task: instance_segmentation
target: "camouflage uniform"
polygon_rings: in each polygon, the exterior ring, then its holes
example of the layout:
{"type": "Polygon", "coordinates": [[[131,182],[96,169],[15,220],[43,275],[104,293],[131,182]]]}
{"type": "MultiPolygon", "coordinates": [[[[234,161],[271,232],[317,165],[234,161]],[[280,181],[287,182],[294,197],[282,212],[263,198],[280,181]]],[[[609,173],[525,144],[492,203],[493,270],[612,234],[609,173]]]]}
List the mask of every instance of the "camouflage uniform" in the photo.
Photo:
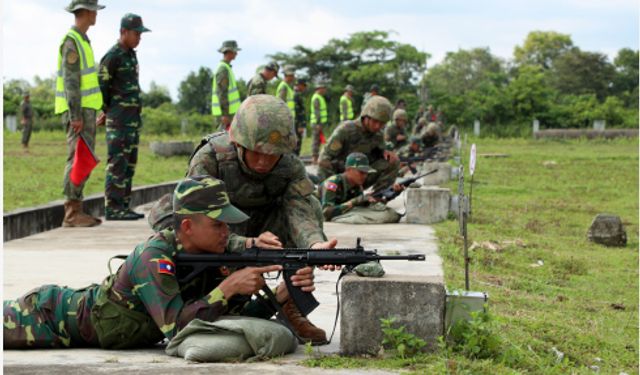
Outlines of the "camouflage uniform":
{"type": "Polygon", "coordinates": [[[391,163],[384,158],[385,143],[382,132],[371,133],[363,127],[362,121],[367,111],[375,111],[382,122],[386,123],[390,118],[391,105],[385,97],[378,96],[377,99],[372,98],[368,104],[370,107],[363,108],[361,117],[354,121],[347,121],[342,123],[336,128],[320,156],[319,167],[319,177],[323,180],[330,176],[344,171],[346,156],[353,152],[361,152],[366,155],[371,165],[377,172],[369,174],[364,185],[365,188],[373,185],[375,190],[389,186],[395,181],[399,168],[399,162],[391,163]]]}
{"type": "MultiPolygon", "coordinates": [[[[96,110],[89,108],[81,107],[81,101],[80,80],[81,76],[80,67],[80,61],[76,44],[71,37],[67,36],[64,41],[62,47],[62,73],[64,82],[65,96],[70,109],[62,114],[62,121],[66,128],[67,133],[66,138],[68,150],[63,182],[63,193],[68,200],[73,200],[82,201],[83,197],[83,190],[86,180],[77,186],[72,183],[70,179],[70,174],[78,138],[81,133],[89,148],[94,150],[96,131],[96,110]],[[83,120],[83,130],[79,133],[75,133],[74,129],[69,125],[72,120],[83,120]]],[[[71,27],[83,37],[90,44],[88,37],[75,26],[71,27]]]]}
{"type": "Polygon", "coordinates": [[[408,137],[406,127],[408,123],[408,118],[406,112],[402,109],[395,109],[393,116],[393,121],[390,125],[386,125],[384,139],[390,146],[390,150],[396,150],[401,147],[407,144],[407,139],[408,137]],[[402,118],[405,122],[402,127],[399,126],[397,120],[402,118]],[[403,140],[399,140],[396,138],[400,135],[403,135],[405,139],[403,140]]]}
{"type": "Polygon", "coordinates": [[[431,122],[427,126],[427,127],[422,130],[419,135],[425,148],[435,147],[440,141],[440,126],[436,123],[431,122]]]}
{"type": "MultiPolygon", "coordinates": [[[[222,315],[241,315],[269,318],[272,314],[269,308],[259,301],[247,296],[237,295],[228,300],[217,286],[229,274],[223,270],[205,273],[185,285],[177,282],[174,258],[177,253],[184,251],[172,230],[165,230],[155,234],[129,254],[115,275],[107,277],[100,286],[94,284],[87,288],[77,290],[53,285],[46,285],[35,289],[16,300],[4,300],[4,320],[3,341],[5,349],[30,348],[96,347],[119,349],[149,346],[165,338],[170,339],[193,319],[197,318],[212,322],[222,315]]],[[[215,183],[194,193],[194,180],[188,179],[178,185],[175,196],[180,196],[178,203],[174,202],[173,209],[176,213],[201,213],[221,221],[245,220],[246,216],[233,207],[229,215],[229,200],[224,191],[224,185],[208,176],[198,176],[215,183]],[[194,211],[197,205],[207,207],[194,211]]],[[[233,251],[229,247],[224,251],[233,251]]]]}
{"type": "MultiPolygon", "coordinates": [[[[104,110],[107,116],[106,125],[106,136],[108,151],[108,163],[105,184],[105,203],[107,216],[124,213],[129,210],[132,182],[138,157],[139,133],[142,126],[139,78],[139,66],[135,50],[130,49],[117,42],[101,59],[99,73],[100,86],[104,100],[104,110]]],[[[126,22],[127,16],[133,18],[138,16],[126,14],[122,22],[126,22]]]]}
{"type": "Polygon", "coordinates": [[[266,94],[267,90],[267,82],[261,73],[257,73],[250,81],[248,85],[247,92],[247,96],[262,94],[266,94]]]}
{"type": "Polygon", "coordinates": [[[319,187],[319,194],[321,198],[323,213],[325,220],[329,221],[333,218],[347,212],[354,206],[364,205],[368,202],[364,195],[362,186],[351,186],[344,174],[334,175],[326,179],[319,187]]]}
{"type": "MultiPolygon", "coordinates": [[[[214,79],[216,83],[216,93],[218,97],[219,102],[222,114],[229,116],[229,102],[228,98],[229,82],[229,76],[228,71],[225,67],[221,65],[218,69],[214,76],[214,79]]],[[[221,118],[216,116],[215,120],[218,126],[218,130],[225,130],[222,124],[221,118]]],[[[233,66],[229,63],[227,64],[231,67],[233,66]]]]}
{"type": "Polygon", "coordinates": [[[301,148],[304,132],[307,126],[307,118],[305,105],[304,100],[304,92],[300,91],[296,88],[294,95],[295,109],[295,117],[294,121],[296,129],[298,130],[297,133],[298,138],[295,150],[295,155],[300,155],[301,148]]]}
{"type": "Polygon", "coordinates": [[[20,105],[20,111],[22,122],[21,120],[22,130],[22,135],[21,144],[25,147],[27,147],[29,142],[32,131],[33,121],[33,111],[32,106],[30,101],[23,100],[20,105]]]}

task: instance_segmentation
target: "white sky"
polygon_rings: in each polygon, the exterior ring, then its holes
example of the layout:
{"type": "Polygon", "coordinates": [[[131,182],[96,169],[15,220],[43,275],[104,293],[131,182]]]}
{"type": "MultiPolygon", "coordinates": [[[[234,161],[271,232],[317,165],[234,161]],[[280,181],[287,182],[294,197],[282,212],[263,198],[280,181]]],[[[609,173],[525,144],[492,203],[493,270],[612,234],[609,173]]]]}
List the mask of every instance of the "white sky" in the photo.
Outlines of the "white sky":
{"type": "MultiPolygon", "coordinates": [[[[618,50],[625,47],[638,49],[638,2],[634,0],[539,0],[535,1],[477,0],[414,0],[375,1],[247,0],[99,0],[107,8],[99,12],[97,23],[88,32],[97,61],[117,40],[120,17],[128,12],[138,13],[152,32],[144,34],[138,52],[142,88],[147,90],[152,80],[169,88],[173,99],[177,101],[177,87],[190,71],[196,71],[200,66],[215,67],[221,55],[216,51],[223,40],[236,39],[242,50],[233,64],[236,75],[249,80],[259,65],[267,61],[266,55],[277,52],[289,52],[297,44],[318,48],[332,38],[345,38],[352,32],[377,30],[393,31],[392,39],[411,44],[432,55],[428,66],[441,62],[447,51],[489,46],[492,53],[506,59],[511,58],[514,46],[522,44],[528,32],[535,30],[555,31],[571,35],[574,44],[584,50],[605,53],[613,59],[618,50]]],[[[4,79],[23,78],[31,81],[35,75],[47,77],[54,74],[58,47],[62,37],[73,21],[73,16],[62,9],[70,2],[63,0],[2,0],[2,74],[4,79]]]]}

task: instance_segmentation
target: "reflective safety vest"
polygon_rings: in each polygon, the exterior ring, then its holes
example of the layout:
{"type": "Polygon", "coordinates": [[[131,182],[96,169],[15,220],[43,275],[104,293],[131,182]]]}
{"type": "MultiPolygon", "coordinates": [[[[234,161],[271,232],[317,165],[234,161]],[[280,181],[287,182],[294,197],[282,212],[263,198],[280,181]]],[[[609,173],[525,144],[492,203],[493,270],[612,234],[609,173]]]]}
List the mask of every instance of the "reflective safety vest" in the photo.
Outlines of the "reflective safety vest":
{"type": "Polygon", "coordinates": [[[286,98],[286,103],[290,110],[293,118],[294,117],[295,119],[295,108],[294,95],[294,91],[284,80],[282,81],[281,81],[277,88],[276,93],[276,97],[281,97],[279,95],[283,87],[286,87],[287,91],[286,98]]]}
{"type": "Polygon", "coordinates": [[[221,61],[216,69],[216,73],[214,75],[212,83],[212,103],[211,107],[213,116],[222,116],[222,111],[220,105],[219,98],[217,94],[217,88],[216,75],[222,65],[228,70],[229,82],[227,96],[229,105],[228,112],[230,116],[236,113],[241,104],[240,95],[232,69],[225,61],[221,61]]]}
{"type": "Polygon", "coordinates": [[[345,94],[343,94],[340,99],[340,120],[342,121],[345,119],[343,111],[343,105],[345,101],[347,104],[347,116],[346,120],[352,120],[354,117],[353,107],[352,100],[345,94]]]}
{"type": "Polygon", "coordinates": [[[326,102],[323,96],[316,92],[313,95],[311,101],[311,106],[310,111],[311,109],[310,124],[326,124],[328,120],[328,115],[326,102]],[[316,113],[314,105],[316,99],[319,100],[320,108],[320,119],[316,119],[316,113]]]}
{"type": "Polygon", "coordinates": [[[67,99],[65,93],[64,81],[62,71],[62,46],[68,36],[75,42],[78,53],[80,65],[80,75],[81,107],[99,110],[103,107],[103,99],[99,84],[92,48],[88,41],[86,41],[82,35],[72,28],[65,36],[62,41],[59,50],[55,98],[55,114],[60,114],[69,110],[67,99]]]}

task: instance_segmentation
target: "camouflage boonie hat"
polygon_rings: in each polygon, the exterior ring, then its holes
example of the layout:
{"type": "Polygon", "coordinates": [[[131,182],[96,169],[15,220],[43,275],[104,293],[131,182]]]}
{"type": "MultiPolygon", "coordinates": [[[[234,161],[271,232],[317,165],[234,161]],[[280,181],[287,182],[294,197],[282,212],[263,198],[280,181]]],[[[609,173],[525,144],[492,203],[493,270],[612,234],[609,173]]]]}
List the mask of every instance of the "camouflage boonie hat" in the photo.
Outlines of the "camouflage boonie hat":
{"type": "Polygon", "coordinates": [[[204,175],[188,177],[178,183],[174,191],[173,198],[173,213],[185,215],[194,214],[203,214],[208,217],[222,222],[235,224],[246,221],[249,217],[237,208],[231,204],[224,182],[210,176],[204,175]]]}
{"type": "Polygon", "coordinates": [[[360,171],[370,173],[374,173],[377,171],[369,166],[369,161],[366,155],[360,152],[353,152],[347,156],[345,164],[345,168],[355,168],[360,171]]]}
{"type": "Polygon", "coordinates": [[[390,120],[392,111],[392,106],[388,99],[382,96],[373,96],[368,100],[366,104],[362,110],[361,117],[367,116],[372,118],[383,123],[386,123],[390,120]]]}
{"type": "Polygon", "coordinates": [[[290,110],[284,102],[272,95],[261,94],[250,96],[243,101],[233,119],[230,130],[231,140],[249,150],[271,155],[280,155],[293,152],[297,143],[297,137],[294,130],[294,125],[290,110]]]}
{"type": "Polygon", "coordinates": [[[354,91],[354,87],[352,85],[348,84],[347,86],[346,84],[345,91],[354,91]]]}
{"type": "Polygon", "coordinates": [[[279,70],[279,66],[275,61],[271,61],[265,65],[266,70],[267,69],[275,72],[277,77],[277,75],[279,70]]]}
{"type": "Polygon", "coordinates": [[[121,20],[121,29],[134,30],[142,33],[145,32],[150,32],[151,30],[147,28],[143,25],[142,18],[138,15],[131,13],[126,13],[121,20]]]}
{"type": "Polygon", "coordinates": [[[85,9],[93,11],[97,11],[105,8],[105,6],[98,4],[98,0],[72,0],[70,4],[64,9],[71,13],[75,12],[77,10],[81,9],[85,9]]]}
{"type": "Polygon", "coordinates": [[[285,65],[283,69],[284,75],[294,75],[295,73],[295,67],[290,65],[285,65]]]}
{"type": "Polygon", "coordinates": [[[396,109],[393,114],[393,120],[402,119],[407,120],[408,118],[406,111],[403,109],[396,109]]]}
{"type": "Polygon", "coordinates": [[[218,50],[218,52],[224,53],[227,51],[232,51],[236,52],[241,50],[238,46],[236,41],[234,40],[229,40],[223,42],[221,47],[218,50]]]}

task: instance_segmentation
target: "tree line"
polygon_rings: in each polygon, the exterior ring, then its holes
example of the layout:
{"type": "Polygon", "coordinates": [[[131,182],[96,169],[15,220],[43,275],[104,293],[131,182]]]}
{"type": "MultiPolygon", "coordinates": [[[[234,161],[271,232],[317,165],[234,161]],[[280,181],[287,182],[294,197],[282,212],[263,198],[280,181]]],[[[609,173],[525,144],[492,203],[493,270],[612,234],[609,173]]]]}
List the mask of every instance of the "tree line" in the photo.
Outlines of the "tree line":
{"type": "MultiPolygon", "coordinates": [[[[506,60],[493,55],[488,47],[448,52],[442,62],[427,69],[428,54],[411,45],[392,40],[393,34],[385,31],[368,31],[351,34],[346,39],[332,39],[319,49],[297,45],[289,52],[277,52],[267,57],[283,65],[294,65],[297,77],[309,81],[308,100],[313,92],[314,84],[322,80],[327,83],[327,101],[332,124],[337,123],[339,98],[348,83],[355,87],[355,107],[359,108],[364,93],[374,84],[379,85],[381,94],[393,101],[405,100],[409,114],[412,118],[420,104],[431,105],[444,113],[447,123],[469,128],[475,119],[483,123],[483,133],[512,136],[523,135],[530,131],[533,119],[539,120],[542,128],[589,127],[595,119],[605,120],[608,127],[638,127],[638,50],[620,49],[612,62],[603,53],[584,51],[574,45],[569,35],[548,31],[532,31],[521,45],[515,46],[512,58],[506,60]]],[[[206,66],[189,73],[179,86],[177,101],[172,100],[167,88],[152,82],[148,91],[142,93],[144,132],[174,134],[181,132],[204,134],[211,131],[210,105],[212,70],[206,66]]],[[[37,116],[36,129],[57,129],[63,125],[53,116],[54,78],[35,78],[32,84],[24,80],[9,80],[4,82],[4,114],[16,114],[23,91],[30,90],[32,104],[37,116]]],[[[240,79],[238,84],[242,99],[246,96],[246,81],[240,79]]],[[[268,83],[270,92],[274,92],[279,80],[268,83]]]]}

